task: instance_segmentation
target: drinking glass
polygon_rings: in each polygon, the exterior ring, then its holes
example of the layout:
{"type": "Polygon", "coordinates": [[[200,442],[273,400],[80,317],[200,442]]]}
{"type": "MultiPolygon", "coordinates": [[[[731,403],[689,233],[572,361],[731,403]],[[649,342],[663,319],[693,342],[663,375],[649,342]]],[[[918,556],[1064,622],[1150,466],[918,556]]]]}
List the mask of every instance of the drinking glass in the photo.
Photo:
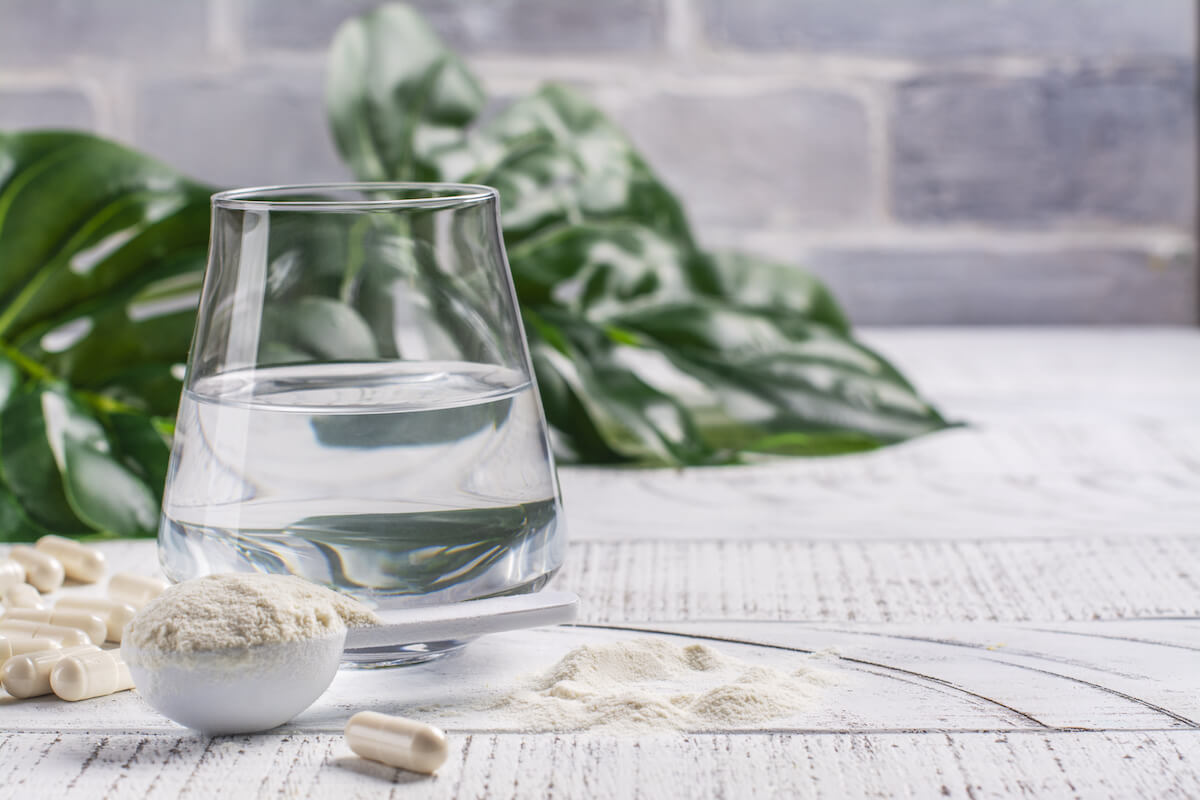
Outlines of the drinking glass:
{"type": "MultiPolygon", "coordinates": [[[[160,561],[171,580],[182,580],[213,572],[251,571],[297,574],[381,608],[450,602],[540,590],[562,564],[565,546],[560,499],[551,451],[499,227],[497,193],[490,187],[452,184],[350,183],[233,190],[214,195],[210,251],[178,417],[158,538],[160,561]]],[[[460,646],[463,642],[432,642],[346,653],[352,663],[387,664],[424,660],[460,646]]]]}

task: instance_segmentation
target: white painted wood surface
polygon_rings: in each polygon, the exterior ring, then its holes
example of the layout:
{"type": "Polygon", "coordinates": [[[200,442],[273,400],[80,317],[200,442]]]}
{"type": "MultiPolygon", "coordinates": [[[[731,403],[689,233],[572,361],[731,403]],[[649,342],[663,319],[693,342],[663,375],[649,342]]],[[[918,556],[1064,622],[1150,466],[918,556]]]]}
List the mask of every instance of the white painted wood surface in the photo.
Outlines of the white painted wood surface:
{"type": "MultiPolygon", "coordinates": [[[[786,461],[740,468],[656,472],[573,469],[562,472],[572,539],[568,565],[555,584],[582,594],[583,626],[505,634],[479,641],[451,662],[398,671],[342,672],[322,701],[288,726],[270,734],[204,740],[156,716],[133,692],[78,704],[0,697],[0,797],[315,797],[1156,797],[1200,795],[1200,332],[1189,330],[957,330],[878,331],[870,336],[946,411],[972,425],[881,452],[845,458],[786,461]],[[469,707],[577,644],[648,634],[702,640],[744,659],[785,667],[814,663],[836,677],[810,709],[761,729],[633,738],[587,733],[521,733],[508,721],[469,707]],[[338,733],[350,711],[365,707],[419,715],[445,725],[455,745],[437,778],[415,776],[355,759],[338,733]],[[807,653],[833,650],[814,662],[807,653]]],[[[144,542],[105,545],[116,565],[153,570],[153,547],[144,542]]]]}

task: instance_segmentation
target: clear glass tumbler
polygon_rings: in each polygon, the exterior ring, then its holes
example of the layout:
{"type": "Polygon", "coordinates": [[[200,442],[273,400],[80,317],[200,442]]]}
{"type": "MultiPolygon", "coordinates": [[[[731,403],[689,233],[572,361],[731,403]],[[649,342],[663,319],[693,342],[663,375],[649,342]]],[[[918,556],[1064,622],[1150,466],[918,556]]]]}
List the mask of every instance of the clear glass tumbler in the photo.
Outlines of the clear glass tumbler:
{"type": "MultiPolygon", "coordinates": [[[[296,574],[386,609],[540,590],[563,562],[565,543],[553,460],[499,227],[496,191],[486,186],[375,183],[275,187],[229,191],[214,195],[210,253],[174,440],[159,537],[159,557],[168,576],[176,581],[214,572],[249,571],[296,574]]],[[[347,659],[371,665],[422,660],[462,645],[461,641],[349,652],[347,659]]]]}

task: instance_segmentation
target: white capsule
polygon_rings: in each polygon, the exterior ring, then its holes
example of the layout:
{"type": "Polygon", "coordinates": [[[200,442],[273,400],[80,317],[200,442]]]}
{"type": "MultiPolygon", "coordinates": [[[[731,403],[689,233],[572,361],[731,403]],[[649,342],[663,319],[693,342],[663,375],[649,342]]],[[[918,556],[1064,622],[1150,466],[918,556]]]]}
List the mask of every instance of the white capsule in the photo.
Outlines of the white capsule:
{"type": "Polygon", "coordinates": [[[124,628],[136,613],[132,607],[124,603],[105,598],[80,596],[65,596],[56,601],[55,609],[62,609],[83,610],[101,617],[105,621],[107,628],[107,641],[120,642],[124,628]]]}
{"type": "Polygon", "coordinates": [[[66,577],[82,583],[94,583],[102,577],[106,570],[106,560],[104,554],[93,548],[74,540],[54,535],[40,537],[35,544],[36,549],[58,559],[63,565],[66,577]]]}
{"type": "Polygon", "coordinates": [[[14,656],[45,650],[59,649],[63,646],[58,640],[36,637],[30,637],[14,633],[0,633],[2,637],[6,639],[14,656]]]}
{"type": "Polygon", "coordinates": [[[103,644],[107,635],[107,627],[103,618],[96,614],[81,610],[37,609],[12,609],[5,612],[0,619],[0,625],[10,621],[21,621],[54,625],[78,629],[84,632],[94,645],[103,644]]]}
{"type": "Polygon", "coordinates": [[[65,576],[64,568],[61,562],[53,556],[35,549],[26,545],[16,545],[10,550],[9,557],[19,562],[24,568],[26,572],[26,581],[43,593],[51,592],[61,587],[65,576]]]}
{"type": "Polygon", "coordinates": [[[6,617],[0,619],[0,634],[7,635],[14,634],[23,635],[33,638],[44,638],[58,641],[63,647],[89,644],[93,642],[85,631],[71,627],[19,620],[10,620],[6,617]]]}
{"type": "Polygon", "coordinates": [[[22,583],[10,587],[3,592],[2,603],[6,609],[44,609],[45,605],[39,592],[32,586],[26,583],[22,583]]]}
{"type": "Polygon", "coordinates": [[[44,695],[51,693],[50,676],[52,669],[64,657],[100,650],[93,645],[82,645],[66,648],[37,651],[10,657],[0,668],[0,681],[9,694],[19,698],[27,698],[44,695]]]}
{"type": "Polygon", "coordinates": [[[0,559],[0,593],[13,586],[19,585],[23,585],[25,581],[25,570],[21,563],[11,558],[0,559]]]}
{"type": "Polygon", "coordinates": [[[52,691],[60,698],[71,702],[107,695],[133,688],[133,684],[128,668],[121,659],[119,650],[98,650],[62,658],[51,670],[50,681],[52,691]]]}
{"type": "Polygon", "coordinates": [[[449,752],[444,732],[435,727],[412,720],[371,711],[363,711],[355,714],[347,722],[344,733],[347,744],[359,756],[392,766],[420,773],[433,774],[445,761],[449,752]]]}
{"type": "Polygon", "coordinates": [[[107,591],[110,598],[139,609],[160,595],[170,585],[163,579],[138,575],[130,573],[120,572],[113,575],[109,582],[107,591]]]}

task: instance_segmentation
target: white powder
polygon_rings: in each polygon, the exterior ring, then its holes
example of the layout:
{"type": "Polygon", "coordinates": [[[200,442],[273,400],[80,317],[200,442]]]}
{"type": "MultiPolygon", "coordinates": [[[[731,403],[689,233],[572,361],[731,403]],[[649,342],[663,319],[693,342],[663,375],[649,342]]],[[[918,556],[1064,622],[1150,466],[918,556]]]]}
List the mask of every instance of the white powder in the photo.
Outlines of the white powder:
{"type": "Polygon", "coordinates": [[[545,673],[531,678],[490,709],[509,717],[524,731],[563,731],[599,728],[612,732],[687,730],[699,731],[752,726],[792,714],[811,705],[821,686],[833,683],[831,674],[805,666],[790,673],[770,667],[754,665],[700,644],[679,645],[663,639],[645,638],[608,644],[582,646],[571,651],[545,673]]]}
{"type": "Polygon", "coordinates": [[[192,653],[246,648],[262,644],[292,642],[329,636],[353,626],[379,624],[379,619],[362,603],[294,576],[239,573],[206,576],[171,586],[136,615],[124,632],[124,641],[145,652],[192,653]]]}

